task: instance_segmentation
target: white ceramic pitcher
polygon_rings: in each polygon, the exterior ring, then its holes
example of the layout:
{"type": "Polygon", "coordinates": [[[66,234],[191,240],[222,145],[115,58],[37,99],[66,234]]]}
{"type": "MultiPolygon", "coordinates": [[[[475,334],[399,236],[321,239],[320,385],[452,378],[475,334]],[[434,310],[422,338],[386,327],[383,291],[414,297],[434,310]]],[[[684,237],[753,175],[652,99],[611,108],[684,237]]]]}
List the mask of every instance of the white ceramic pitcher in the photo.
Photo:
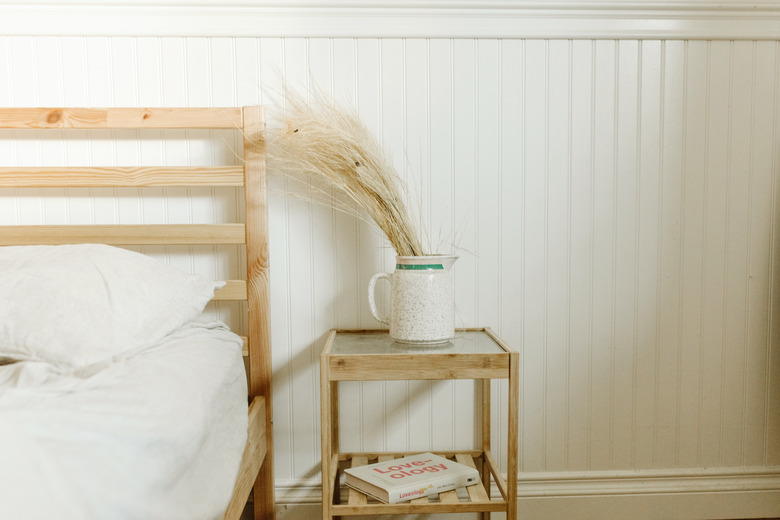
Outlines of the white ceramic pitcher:
{"type": "Polygon", "coordinates": [[[455,322],[454,311],[454,297],[452,267],[458,257],[454,255],[433,255],[429,256],[396,256],[396,269],[392,274],[380,273],[373,276],[368,284],[368,296],[371,312],[377,320],[390,326],[389,334],[395,340],[402,343],[436,344],[446,342],[454,337],[455,322]],[[375,286],[379,279],[388,279],[391,289],[391,307],[389,316],[380,316],[377,310],[375,300],[375,286]]]}

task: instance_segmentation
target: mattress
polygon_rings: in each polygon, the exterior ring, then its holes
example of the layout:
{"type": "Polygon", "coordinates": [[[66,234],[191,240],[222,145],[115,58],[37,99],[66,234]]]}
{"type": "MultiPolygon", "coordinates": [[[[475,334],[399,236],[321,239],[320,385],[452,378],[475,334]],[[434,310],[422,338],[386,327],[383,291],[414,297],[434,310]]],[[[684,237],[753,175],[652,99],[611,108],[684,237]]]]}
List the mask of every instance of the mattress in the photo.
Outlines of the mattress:
{"type": "Polygon", "coordinates": [[[219,322],[190,322],[152,344],[118,355],[110,360],[78,369],[65,370],[41,361],[25,361],[0,366],[0,517],[17,520],[51,518],[64,520],[183,519],[187,520],[221,518],[231,495],[246,440],[247,420],[247,391],[240,339],[219,322]]]}

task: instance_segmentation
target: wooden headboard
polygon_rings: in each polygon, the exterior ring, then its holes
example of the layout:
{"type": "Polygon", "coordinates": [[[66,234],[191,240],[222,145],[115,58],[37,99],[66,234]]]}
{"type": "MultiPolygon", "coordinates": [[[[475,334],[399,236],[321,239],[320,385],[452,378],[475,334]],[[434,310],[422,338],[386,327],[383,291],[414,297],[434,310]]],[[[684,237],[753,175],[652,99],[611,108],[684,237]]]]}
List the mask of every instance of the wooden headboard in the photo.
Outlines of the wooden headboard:
{"type": "Polygon", "coordinates": [[[245,345],[248,372],[250,408],[250,430],[254,419],[257,436],[250,435],[238,484],[226,518],[239,514],[252,486],[255,490],[255,518],[274,518],[271,407],[271,355],[269,333],[267,207],[264,137],[265,125],[262,106],[236,108],[0,108],[0,129],[234,129],[243,135],[242,165],[236,166],[124,166],[0,167],[0,188],[62,188],[219,187],[224,186],[243,187],[245,221],[217,224],[62,225],[28,225],[0,226],[0,245],[99,243],[114,245],[198,245],[245,244],[247,273],[245,280],[232,280],[216,294],[215,300],[245,300],[248,315],[245,345]]]}

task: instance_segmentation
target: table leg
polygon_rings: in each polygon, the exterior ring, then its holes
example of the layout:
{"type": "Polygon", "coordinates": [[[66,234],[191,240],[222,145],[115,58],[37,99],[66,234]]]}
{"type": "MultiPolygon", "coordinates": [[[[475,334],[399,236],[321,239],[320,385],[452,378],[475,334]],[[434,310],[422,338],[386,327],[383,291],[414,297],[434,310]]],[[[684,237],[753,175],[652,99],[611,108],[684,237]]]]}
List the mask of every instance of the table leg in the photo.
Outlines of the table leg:
{"type": "Polygon", "coordinates": [[[507,491],[508,495],[507,520],[516,520],[517,516],[517,474],[518,468],[519,408],[519,354],[511,351],[510,356],[509,378],[508,385],[509,389],[508,402],[508,434],[507,465],[507,491]]]}
{"type": "Polygon", "coordinates": [[[338,382],[330,382],[330,404],[331,408],[330,415],[330,439],[331,471],[329,480],[332,484],[332,488],[331,503],[340,503],[340,491],[338,481],[338,471],[340,446],[339,417],[339,386],[338,382]]]}
{"type": "MultiPolygon", "coordinates": [[[[491,388],[491,379],[483,379],[478,381],[481,385],[481,447],[483,454],[483,462],[481,472],[482,483],[484,483],[486,492],[490,495],[491,489],[491,474],[486,460],[484,460],[484,454],[491,451],[491,388]]],[[[491,514],[483,511],[480,515],[481,520],[490,520],[491,514]]]]}
{"type": "Polygon", "coordinates": [[[329,380],[327,360],[323,360],[320,364],[321,400],[321,473],[322,495],[322,516],[323,520],[330,520],[330,507],[333,494],[332,483],[330,479],[332,460],[332,436],[333,428],[332,424],[333,420],[332,414],[333,410],[331,391],[333,387],[329,380]]]}

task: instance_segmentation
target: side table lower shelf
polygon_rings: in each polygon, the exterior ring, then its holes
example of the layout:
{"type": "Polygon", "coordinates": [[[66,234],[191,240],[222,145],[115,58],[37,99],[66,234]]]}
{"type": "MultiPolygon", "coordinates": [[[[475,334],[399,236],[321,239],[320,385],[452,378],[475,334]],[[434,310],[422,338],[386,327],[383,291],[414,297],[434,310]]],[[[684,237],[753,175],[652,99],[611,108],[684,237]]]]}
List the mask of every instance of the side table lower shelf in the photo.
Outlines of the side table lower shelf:
{"type": "Polygon", "coordinates": [[[476,468],[481,472],[481,482],[471,486],[409,501],[393,504],[384,503],[353,489],[339,485],[343,469],[402,457],[413,453],[362,453],[334,454],[333,458],[331,480],[335,494],[331,497],[331,515],[337,516],[396,514],[418,514],[488,512],[507,512],[507,488],[506,483],[499,473],[491,453],[478,451],[436,452],[436,454],[476,468]],[[501,499],[490,500],[490,482],[494,482],[502,495],[501,499]],[[346,498],[346,503],[342,502],[342,497],[346,498]]]}

